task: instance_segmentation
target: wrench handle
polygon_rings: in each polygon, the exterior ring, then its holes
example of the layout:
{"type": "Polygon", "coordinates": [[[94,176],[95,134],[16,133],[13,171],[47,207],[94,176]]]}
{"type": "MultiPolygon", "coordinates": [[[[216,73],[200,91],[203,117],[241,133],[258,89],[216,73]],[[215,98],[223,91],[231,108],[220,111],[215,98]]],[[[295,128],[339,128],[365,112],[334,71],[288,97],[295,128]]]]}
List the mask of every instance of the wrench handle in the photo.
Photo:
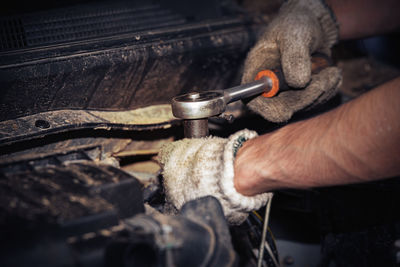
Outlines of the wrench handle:
{"type": "MultiPolygon", "coordinates": [[[[269,91],[263,93],[262,95],[267,98],[273,97],[279,93],[284,91],[296,89],[289,86],[286,82],[283,72],[281,68],[277,69],[269,70],[262,70],[256,75],[255,80],[259,80],[264,77],[270,78],[271,82],[271,87],[269,91]]],[[[331,58],[324,54],[320,53],[314,53],[311,58],[311,74],[315,74],[319,73],[322,69],[333,65],[331,58]]]]}

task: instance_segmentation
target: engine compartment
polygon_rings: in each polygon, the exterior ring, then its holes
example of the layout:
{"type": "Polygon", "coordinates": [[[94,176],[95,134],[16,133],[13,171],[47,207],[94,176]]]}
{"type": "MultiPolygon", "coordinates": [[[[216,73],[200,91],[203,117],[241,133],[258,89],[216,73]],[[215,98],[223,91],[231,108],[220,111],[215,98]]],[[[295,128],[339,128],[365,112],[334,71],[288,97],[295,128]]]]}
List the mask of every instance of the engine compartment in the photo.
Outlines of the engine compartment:
{"type": "MultiPolygon", "coordinates": [[[[165,202],[162,177],[156,156],[161,145],[183,138],[181,121],[173,117],[169,103],[172,97],[185,92],[227,88],[240,83],[241,66],[248,51],[271,16],[252,13],[244,9],[241,2],[210,0],[200,3],[161,1],[62,1],[48,5],[42,1],[36,6],[17,7],[8,14],[2,14],[0,29],[3,33],[0,44],[0,193],[1,258],[2,266],[215,266],[256,266],[264,213],[263,209],[250,213],[249,217],[241,226],[229,226],[226,222],[219,202],[211,196],[189,202],[178,212],[165,202]]],[[[308,190],[282,190],[275,192],[267,241],[273,253],[264,253],[263,266],[275,266],[274,257],[283,266],[396,266],[400,248],[395,245],[400,236],[400,214],[396,211],[400,201],[400,184],[397,177],[382,182],[308,190]]],[[[293,121],[304,119],[335,107],[400,73],[399,68],[382,62],[362,52],[351,42],[335,48],[334,60],[344,71],[343,89],[338,96],[318,110],[296,116],[293,121]]],[[[240,129],[249,128],[262,134],[283,126],[266,122],[237,103],[229,106],[225,116],[210,118],[209,123],[211,134],[224,137],[240,129]]]]}

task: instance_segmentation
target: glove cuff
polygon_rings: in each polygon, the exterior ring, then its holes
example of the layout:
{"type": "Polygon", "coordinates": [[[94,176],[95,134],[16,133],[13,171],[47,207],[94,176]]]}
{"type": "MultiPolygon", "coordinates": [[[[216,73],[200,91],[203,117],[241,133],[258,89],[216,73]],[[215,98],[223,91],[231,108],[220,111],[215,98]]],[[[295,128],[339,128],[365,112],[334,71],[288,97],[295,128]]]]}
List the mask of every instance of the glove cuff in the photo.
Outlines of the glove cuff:
{"type": "MultiPolygon", "coordinates": [[[[234,134],[230,136],[224,148],[223,159],[224,166],[223,167],[223,174],[219,182],[219,186],[224,197],[229,203],[229,207],[232,211],[241,212],[249,212],[253,210],[257,210],[266,204],[268,200],[272,197],[272,193],[265,193],[254,196],[245,196],[237,192],[234,186],[234,160],[237,152],[244,142],[250,139],[254,138],[258,136],[256,132],[245,129],[234,134]]],[[[238,224],[242,222],[247,216],[247,215],[243,218],[242,216],[239,220],[235,220],[234,216],[229,221],[234,224],[238,224]]]]}
{"type": "Polygon", "coordinates": [[[281,6],[281,11],[285,11],[289,12],[289,10],[300,8],[305,8],[314,14],[320,23],[325,36],[325,44],[327,44],[327,48],[331,48],[339,39],[339,26],[337,22],[336,18],[333,12],[330,7],[326,4],[324,0],[290,0],[285,3],[281,6]]]}

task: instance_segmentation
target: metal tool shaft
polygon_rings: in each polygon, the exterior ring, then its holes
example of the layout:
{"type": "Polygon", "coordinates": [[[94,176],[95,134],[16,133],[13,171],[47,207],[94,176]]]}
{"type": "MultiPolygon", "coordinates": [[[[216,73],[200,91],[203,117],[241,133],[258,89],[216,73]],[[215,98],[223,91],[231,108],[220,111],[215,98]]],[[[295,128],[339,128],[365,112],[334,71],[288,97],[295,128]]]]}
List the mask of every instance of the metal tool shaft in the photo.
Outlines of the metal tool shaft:
{"type": "Polygon", "coordinates": [[[264,91],[268,91],[270,87],[271,89],[272,84],[271,80],[266,77],[262,77],[261,79],[256,81],[244,84],[234,87],[223,90],[224,92],[224,97],[226,100],[227,104],[238,100],[243,99],[259,94],[263,93],[264,91]]]}
{"type": "Polygon", "coordinates": [[[214,116],[218,115],[224,112],[227,104],[242,99],[257,95],[269,90],[272,86],[272,82],[268,77],[264,77],[259,80],[238,86],[223,90],[200,92],[194,92],[172,98],[172,111],[175,117],[183,119],[184,131],[185,138],[199,138],[208,136],[208,118],[214,116]]]}
{"type": "Polygon", "coordinates": [[[208,136],[209,132],[208,123],[208,119],[206,118],[204,119],[199,119],[183,120],[184,134],[185,138],[199,138],[208,136]]]}

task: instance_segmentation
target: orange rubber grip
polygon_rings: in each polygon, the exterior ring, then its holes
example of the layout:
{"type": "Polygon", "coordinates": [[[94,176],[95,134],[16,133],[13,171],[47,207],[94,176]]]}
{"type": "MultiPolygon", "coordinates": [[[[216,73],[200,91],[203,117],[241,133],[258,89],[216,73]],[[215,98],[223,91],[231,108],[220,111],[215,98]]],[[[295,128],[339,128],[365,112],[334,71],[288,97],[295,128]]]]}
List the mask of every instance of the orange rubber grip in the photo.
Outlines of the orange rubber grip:
{"type": "MultiPolygon", "coordinates": [[[[289,87],[284,79],[284,76],[282,70],[278,69],[276,70],[263,70],[257,73],[255,80],[259,80],[264,77],[269,78],[272,84],[271,89],[268,91],[263,93],[262,96],[269,98],[273,97],[279,93],[277,92],[293,89],[289,87]]],[[[319,73],[322,69],[332,65],[332,61],[327,55],[320,53],[315,53],[311,58],[311,74],[315,74],[319,73]]]]}
{"type": "Polygon", "coordinates": [[[263,77],[267,77],[271,80],[272,84],[272,85],[271,89],[267,92],[265,92],[261,95],[267,98],[273,97],[274,96],[278,93],[279,89],[279,79],[275,73],[271,70],[262,70],[256,75],[255,80],[259,80],[263,77]]]}

